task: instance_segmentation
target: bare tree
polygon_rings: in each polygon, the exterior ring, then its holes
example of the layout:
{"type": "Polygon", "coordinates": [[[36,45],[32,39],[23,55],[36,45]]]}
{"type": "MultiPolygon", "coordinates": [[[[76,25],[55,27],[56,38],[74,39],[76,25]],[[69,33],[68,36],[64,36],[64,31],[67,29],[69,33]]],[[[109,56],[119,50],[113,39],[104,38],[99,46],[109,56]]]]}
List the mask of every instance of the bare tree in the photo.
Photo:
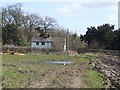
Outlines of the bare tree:
{"type": "Polygon", "coordinates": [[[30,41],[33,35],[33,33],[36,27],[38,27],[42,19],[40,19],[42,18],[38,16],[40,15],[34,14],[27,14],[25,17],[24,23],[25,31],[26,37],[27,35],[28,43],[30,41]]]}
{"type": "Polygon", "coordinates": [[[21,10],[22,4],[21,3],[17,3],[17,4],[7,6],[5,9],[3,6],[2,11],[2,18],[3,26],[7,24],[12,24],[10,23],[17,25],[17,26],[21,26],[22,25],[24,21],[24,17],[22,9],[21,10]]]}
{"type": "Polygon", "coordinates": [[[41,22],[39,26],[40,28],[44,30],[45,33],[49,30],[51,29],[57,24],[55,19],[47,16],[43,17],[41,22]]]}

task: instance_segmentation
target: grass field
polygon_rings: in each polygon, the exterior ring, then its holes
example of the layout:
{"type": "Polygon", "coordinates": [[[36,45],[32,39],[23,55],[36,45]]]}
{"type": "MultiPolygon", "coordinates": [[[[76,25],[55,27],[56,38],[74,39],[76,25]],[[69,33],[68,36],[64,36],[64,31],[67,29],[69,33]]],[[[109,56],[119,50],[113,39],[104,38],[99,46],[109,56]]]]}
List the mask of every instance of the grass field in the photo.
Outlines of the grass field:
{"type": "Polygon", "coordinates": [[[92,64],[89,64],[90,60],[88,59],[97,56],[97,54],[93,53],[88,53],[86,54],[78,55],[74,56],[60,55],[35,55],[31,54],[21,55],[2,55],[2,80],[3,80],[2,84],[3,88],[27,88],[31,87],[38,88],[57,88],[55,87],[62,88],[64,87],[69,88],[104,88],[102,76],[101,74],[93,70],[92,69],[92,64]],[[37,62],[50,61],[60,61],[58,60],[63,61],[72,61],[73,63],[74,64],[66,65],[48,64],[41,64],[37,62]]]}

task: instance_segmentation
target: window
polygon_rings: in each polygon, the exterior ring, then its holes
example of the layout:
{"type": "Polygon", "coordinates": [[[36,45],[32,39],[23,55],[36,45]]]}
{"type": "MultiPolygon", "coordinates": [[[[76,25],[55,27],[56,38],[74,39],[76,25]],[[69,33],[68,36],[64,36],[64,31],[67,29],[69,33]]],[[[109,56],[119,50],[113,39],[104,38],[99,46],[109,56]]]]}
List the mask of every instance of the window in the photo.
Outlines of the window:
{"type": "Polygon", "coordinates": [[[41,45],[45,45],[45,42],[41,42],[41,45]]]}
{"type": "Polygon", "coordinates": [[[39,45],[39,42],[36,42],[36,45],[39,45]]]}

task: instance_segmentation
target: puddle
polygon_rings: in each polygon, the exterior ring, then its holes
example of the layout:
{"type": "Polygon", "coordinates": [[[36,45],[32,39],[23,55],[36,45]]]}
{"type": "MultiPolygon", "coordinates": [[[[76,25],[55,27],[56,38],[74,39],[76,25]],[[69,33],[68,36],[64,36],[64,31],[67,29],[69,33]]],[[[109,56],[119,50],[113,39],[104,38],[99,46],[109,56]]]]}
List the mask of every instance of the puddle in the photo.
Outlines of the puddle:
{"type": "Polygon", "coordinates": [[[70,61],[48,61],[50,62],[46,61],[48,62],[42,62],[42,64],[64,64],[64,65],[68,64],[72,64],[74,62],[70,61]]]}
{"type": "Polygon", "coordinates": [[[35,61],[31,62],[23,62],[26,64],[64,64],[64,65],[68,64],[72,64],[74,62],[70,61],[44,61],[42,62],[38,61],[35,61]]]}

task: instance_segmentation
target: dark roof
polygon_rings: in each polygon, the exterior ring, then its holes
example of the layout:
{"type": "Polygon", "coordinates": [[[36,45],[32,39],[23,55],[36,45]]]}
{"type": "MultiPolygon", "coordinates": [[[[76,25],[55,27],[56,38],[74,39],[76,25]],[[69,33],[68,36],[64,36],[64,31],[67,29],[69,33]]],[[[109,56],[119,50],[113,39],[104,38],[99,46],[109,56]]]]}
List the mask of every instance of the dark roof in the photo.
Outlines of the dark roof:
{"type": "Polygon", "coordinates": [[[52,42],[51,38],[47,38],[39,37],[33,37],[31,41],[34,42],[52,42]]]}
{"type": "Polygon", "coordinates": [[[34,42],[55,42],[64,43],[65,42],[65,38],[63,37],[57,37],[47,38],[37,37],[33,37],[31,41],[34,42]]]}

